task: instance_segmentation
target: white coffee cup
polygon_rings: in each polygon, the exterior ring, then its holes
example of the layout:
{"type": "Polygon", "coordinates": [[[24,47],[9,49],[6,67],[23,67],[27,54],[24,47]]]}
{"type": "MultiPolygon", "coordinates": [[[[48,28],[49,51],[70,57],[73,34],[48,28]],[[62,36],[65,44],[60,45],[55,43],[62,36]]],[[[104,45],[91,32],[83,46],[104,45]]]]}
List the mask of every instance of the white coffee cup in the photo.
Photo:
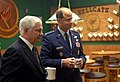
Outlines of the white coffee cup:
{"type": "Polygon", "coordinates": [[[52,67],[49,67],[45,68],[48,73],[48,76],[45,78],[48,80],[55,80],[56,78],[56,68],[52,67]]]}
{"type": "Polygon", "coordinates": [[[88,60],[91,58],[89,57],[91,56],[87,55],[84,57],[88,60]]]}

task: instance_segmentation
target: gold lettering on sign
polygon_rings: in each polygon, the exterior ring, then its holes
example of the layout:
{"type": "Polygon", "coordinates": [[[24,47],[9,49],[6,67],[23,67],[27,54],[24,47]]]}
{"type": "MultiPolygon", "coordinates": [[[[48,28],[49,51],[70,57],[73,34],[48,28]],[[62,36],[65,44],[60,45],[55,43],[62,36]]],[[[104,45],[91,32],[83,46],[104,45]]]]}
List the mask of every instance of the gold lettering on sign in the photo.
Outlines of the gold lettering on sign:
{"type": "Polygon", "coordinates": [[[95,12],[99,12],[108,13],[109,12],[109,8],[107,7],[89,7],[87,8],[79,9],[78,12],[79,15],[88,13],[95,12]]]}

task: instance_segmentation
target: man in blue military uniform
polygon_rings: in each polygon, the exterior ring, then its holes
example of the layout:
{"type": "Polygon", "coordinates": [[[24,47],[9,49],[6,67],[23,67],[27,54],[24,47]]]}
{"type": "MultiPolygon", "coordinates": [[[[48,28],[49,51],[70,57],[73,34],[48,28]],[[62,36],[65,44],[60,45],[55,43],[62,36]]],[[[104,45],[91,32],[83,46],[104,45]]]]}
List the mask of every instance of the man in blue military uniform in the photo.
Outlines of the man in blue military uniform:
{"type": "Polygon", "coordinates": [[[82,46],[80,41],[80,37],[79,33],[75,32],[76,31],[68,30],[71,28],[72,22],[72,13],[70,9],[64,7],[57,10],[56,15],[58,23],[58,27],[53,31],[47,33],[43,36],[41,52],[40,53],[41,59],[45,67],[55,67],[56,69],[56,79],[52,82],[82,82],[81,73],[80,75],[79,67],[80,69],[84,68],[85,63],[86,61],[85,56],[83,52],[82,46]]]}

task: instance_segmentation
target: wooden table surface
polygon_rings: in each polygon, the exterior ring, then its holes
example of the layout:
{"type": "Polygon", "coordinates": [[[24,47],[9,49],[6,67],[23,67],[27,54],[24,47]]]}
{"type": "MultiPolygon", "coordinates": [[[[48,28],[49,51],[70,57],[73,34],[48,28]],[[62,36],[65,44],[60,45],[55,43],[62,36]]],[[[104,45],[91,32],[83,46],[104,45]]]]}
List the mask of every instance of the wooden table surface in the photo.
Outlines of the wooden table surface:
{"type": "Polygon", "coordinates": [[[103,59],[104,67],[104,72],[106,72],[106,67],[109,63],[109,58],[111,54],[112,56],[115,55],[120,55],[120,51],[107,51],[101,50],[103,51],[97,51],[91,52],[91,55],[103,55],[103,59]]]}
{"type": "Polygon", "coordinates": [[[110,55],[120,55],[120,51],[105,51],[101,50],[103,51],[95,51],[90,53],[93,55],[107,55],[105,56],[110,55]]]}
{"type": "Polygon", "coordinates": [[[93,63],[96,61],[92,59],[87,59],[86,63],[88,64],[93,63]]]}

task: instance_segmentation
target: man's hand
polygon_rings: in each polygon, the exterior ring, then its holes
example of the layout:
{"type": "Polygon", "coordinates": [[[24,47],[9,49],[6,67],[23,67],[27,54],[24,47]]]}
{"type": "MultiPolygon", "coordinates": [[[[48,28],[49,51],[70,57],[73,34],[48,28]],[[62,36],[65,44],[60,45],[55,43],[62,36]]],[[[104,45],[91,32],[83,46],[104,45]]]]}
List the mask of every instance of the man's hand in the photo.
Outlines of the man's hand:
{"type": "Polygon", "coordinates": [[[76,60],[76,67],[81,68],[83,65],[83,59],[81,58],[77,59],[76,60]]]}
{"type": "Polygon", "coordinates": [[[64,66],[70,68],[74,68],[75,66],[76,61],[75,58],[65,58],[67,59],[62,59],[62,64],[64,68],[64,66]]]}

